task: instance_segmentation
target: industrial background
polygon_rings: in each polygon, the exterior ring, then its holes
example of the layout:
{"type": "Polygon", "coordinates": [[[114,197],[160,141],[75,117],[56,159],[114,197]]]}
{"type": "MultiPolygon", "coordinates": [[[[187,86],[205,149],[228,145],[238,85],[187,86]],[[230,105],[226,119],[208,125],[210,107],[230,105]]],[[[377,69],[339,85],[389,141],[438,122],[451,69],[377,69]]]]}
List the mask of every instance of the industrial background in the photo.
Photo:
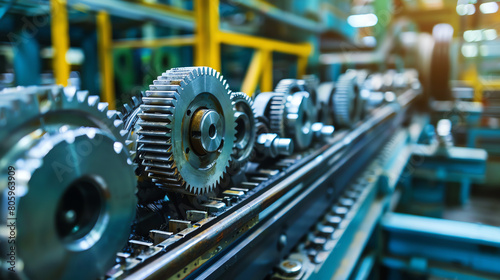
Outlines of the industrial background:
{"type": "Polygon", "coordinates": [[[0,279],[500,279],[500,2],[487,0],[67,0],[0,0],[0,279]]]}

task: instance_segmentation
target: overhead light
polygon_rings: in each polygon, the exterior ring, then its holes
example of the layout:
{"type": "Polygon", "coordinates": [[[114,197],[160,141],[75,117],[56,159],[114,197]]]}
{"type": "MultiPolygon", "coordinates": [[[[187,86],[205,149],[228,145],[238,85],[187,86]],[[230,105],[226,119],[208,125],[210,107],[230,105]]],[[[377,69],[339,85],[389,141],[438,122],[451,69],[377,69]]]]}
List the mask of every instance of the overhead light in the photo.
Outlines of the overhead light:
{"type": "Polygon", "coordinates": [[[464,32],[463,37],[465,41],[470,42],[474,42],[481,41],[482,39],[482,31],[480,30],[468,30],[464,32]]]}
{"type": "Polygon", "coordinates": [[[497,37],[497,31],[494,29],[486,29],[482,31],[483,39],[486,40],[495,40],[497,37]]]}
{"type": "Polygon", "coordinates": [[[474,14],[476,10],[474,5],[472,4],[458,4],[456,7],[457,14],[461,16],[468,15],[472,15],[474,14]]]}
{"type": "Polygon", "coordinates": [[[478,49],[477,45],[472,43],[473,44],[463,44],[461,50],[462,53],[464,57],[468,57],[468,58],[472,57],[476,57],[478,53],[478,49]]]}
{"type": "Polygon", "coordinates": [[[375,47],[377,42],[376,38],[373,36],[366,36],[362,38],[362,42],[364,46],[369,47],[375,47]]]}
{"type": "Polygon", "coordinates": [[[471,4],[467,4],[466,7],[467,15],[472,15],[474,14],[476,10],[475,5],[471,4]]]}
{"type": "Polygon", "coordinates": [[[463,16],[467,14],[466,5],[464,4],[460,4],[456,6],[456,11],[458,15],[463,16]]]}
{"type": "Polygon", "coordinates": [[[352,15],[347,18],[347,20],[348,24],[355,28],[364,27],[368,27],[373,26],[377,24],[378,20],[377,16],[375,14],[369,13],[371,14],[364,14],[352,15]]]}
{"type": "Polygon", "coordinates": [[[485,2],[487,3],[482,3],[479,8],[480,10],[483,14],[490,14],[495,13],[498,11],[499,7],[497,3],[495,2],[485,2]]]}

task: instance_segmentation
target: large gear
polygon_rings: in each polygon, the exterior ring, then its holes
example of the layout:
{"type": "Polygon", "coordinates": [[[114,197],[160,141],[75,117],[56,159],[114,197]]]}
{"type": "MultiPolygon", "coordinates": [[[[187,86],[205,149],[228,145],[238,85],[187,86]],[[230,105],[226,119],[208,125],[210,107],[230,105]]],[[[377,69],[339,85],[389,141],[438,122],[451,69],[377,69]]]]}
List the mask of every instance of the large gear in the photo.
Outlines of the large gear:
{"type": "MultiPolygon", "coordinates": [[[[0,241],[2,259],[14,249],[16,256],[16,274],[19,278],[38,279],[95,279],[101,277],[114,264],[116,252],[126,244],[135,211],[136,199],[135,194],[136,182],[128,152],[124,147],[126,131],[122,130],[122,122],[115,119],[115,111],[108,111],[106,103],[99,103],[99,98],[82,91],[56,86],[10,88],[0,92],[0,136],[3,144],[0,150],[0,169],[11,171],[0,174],[2,182],[14,182],[0,186],[1,216],[1,232],[0,241]],[[12,235],[10,226],[5,224],[14,217],[17,231],[14,236],[14,242],[6,242],[12,235]],[[99,262],[88,263],[85,270],[79,269],[82,263],[99,255],[99,262]],[[15,199],[15,208],[7,202],[15,199]]],[[[13,275],[7,269],[7,260],[2,260],[0,275],[13,275]]]]}
{"type": "Polygon", "coordinates": [[[256,126],[252,99],[244,93],[240,92],[234,92],[231,96],[235,109],[236,131],[233,153],[233,159],[231,163],[231,170],[234,172],[245,166],[252,154],[256,136],[255,126],[256,126]]]}
{"type": "Polygon", "coordinates": [[[336,90],[333,96],[333,108],[335,124],[342,127],[351,127],[360,119],[361,111],[359,91],[359,88],[357,84],[357,77],[352,73],[347,73],[340,76],[336,84],[336,90]]]}
{"type": "Polygon", "coordinates": [[[235,128],[234,109],[231,98],[231,93],[226,82],[218,72],[208,67],[187,67],[171,69],[158,78],[146,93],[141,110],[139,123],[141,127],[139,131],[138,150],[145,173],[156,182],[170,189],[184,188],[195,195],[211,191],[220,181],[230,162],[236,132],[235,128]]]}

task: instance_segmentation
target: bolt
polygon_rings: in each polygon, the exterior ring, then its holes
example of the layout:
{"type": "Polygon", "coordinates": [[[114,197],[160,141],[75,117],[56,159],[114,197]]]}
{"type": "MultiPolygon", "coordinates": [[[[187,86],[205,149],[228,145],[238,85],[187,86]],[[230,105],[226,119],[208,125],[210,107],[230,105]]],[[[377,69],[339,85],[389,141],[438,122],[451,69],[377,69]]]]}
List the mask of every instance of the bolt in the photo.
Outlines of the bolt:
{"type": "Polygon", "coordinates": [[[281,234],[278,241],[278,250],[282,250],[287,244],[287,236],[285,234],[281,234]]]}
{"type": "Polygon", "coordinates": [[[302,267],[302,263],[296,260],[285,260],[280,263],[278,267],[279,273],[286,277],[288,277],[297,276],[301,271],[302,267]]]}
{"type": "Polygon", "coordinates": [[[276,151],[278,155],[283,155],[287,156],[292,154],[294,149],[293,143],[291,139],[287,138],[275,138],[273,142],[273,146],[276,151]]]}
{"type": "Polygon", "coordinates": [[[322,141],[325,141],[332,136],[334,131],[334,127],[330,125],[324,125],[324,124],[320,122],[317,122],[313,124],[311,128],[315,139],[322,141]]]}
{"type": "Polygon", "coordinates": [[[285,138],[279,138],[277,134],[269,133],[265,133],[259,135],[256,142],[256,149],[267,157],[275,158],[279,155],[291,155],[293,152],[293,147],[294,149],[293,143],[291,139],[285,138]]]}

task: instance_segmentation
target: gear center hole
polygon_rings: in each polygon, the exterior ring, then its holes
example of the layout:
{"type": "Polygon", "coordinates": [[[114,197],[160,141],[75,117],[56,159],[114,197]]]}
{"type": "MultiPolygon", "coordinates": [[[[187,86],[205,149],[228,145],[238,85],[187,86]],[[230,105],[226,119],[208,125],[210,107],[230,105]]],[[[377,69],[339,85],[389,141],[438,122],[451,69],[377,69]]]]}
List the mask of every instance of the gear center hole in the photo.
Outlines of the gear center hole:
{"type": "Polygon", "coordinates": [[[215,139],[216,133],[216,128],[214,124],[211,124],[209,128],[208,134],[209,132],[209,137],[213,139],[214,137],[215,139]]]}
{"type": "Polygon", "coordinates": [[[67,188],[59,202],[56,212],[56,229],[59,236],[63,241],[71,243],[76,242],[90,233],[95,227],[103,209],[104,201],[101,191],[101,186],[96,182],[88,178],[80,178],[75,181],[67,188]]]}

